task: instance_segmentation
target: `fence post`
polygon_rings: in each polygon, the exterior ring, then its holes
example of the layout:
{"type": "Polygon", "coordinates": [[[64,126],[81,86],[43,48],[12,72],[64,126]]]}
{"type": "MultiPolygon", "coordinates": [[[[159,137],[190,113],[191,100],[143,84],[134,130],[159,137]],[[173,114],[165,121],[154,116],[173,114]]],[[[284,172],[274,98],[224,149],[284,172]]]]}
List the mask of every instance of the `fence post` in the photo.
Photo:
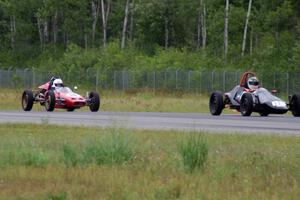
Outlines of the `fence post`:
{"type": "Polygon", "coordinates": [[[215,70],[213,70],[211,76],[211,82],[212,80],[211,87],[211,91],[209,92],[213,92],[214,88],[214,76],[215,70]]]}
{"type": "Polygon", "coordinates": [[[122,89],[124,93],[125,87],[125,70],[123,70],[122,73],[122,89]]]}
{"type": "Polygon", "coordinates": [[[8,72],[8,77],[10,78],[7,78],[8,84],[11,89],[14,85],[13,82],[14,75],[13,72],[13,67],[9,67],[8,72]]]}
{"type": "Polygon", "coordinates": [[[191,77],[191,70],[189,70],[188,75],[188,91],[190,91],[190,87],[191,77]]]}
{"type": "Polygon", "coordinates": [[[155,94],[156,86],[156,71],[154,71],[153,74],[153,88],[155,94]]]}
{"type": "Polygon", "coordinates": [[[97,67],[96,72],[96,91],[98,92],[99,78],[99,70],[97,67]]]}
{"type": "Polygon", "coordinates": [[[274,81],[273,79],[273,89],[276,89],[276,72],[274,72],[273,77],[274,81]]]}
{"type": "Polygon", "coordinates": [[[104,88],[107,89],[107,80],[108,74],[108,70],[105,71],[105,76],[103,72],[103,74],[105,77],[104,84],[104,88]]]}
{"type": "Polygon", "coordinates": [[[177,91],[178,88],[178,68],[175,73],[175,87],[177,91]]]}
{"type": "Polygon", "coordinates": [[[223,74],[223,92],[227,91],[226,90],[226,71],[224,71],[223,74]]]}
{"type": "Polygon", "coordinates": [[[36,68],[32,67],[32,87],[35,87],[35,69],[36,68]]]}
{"type": "Polygon", "coordinates": [[[85,72],[86,74],[86,82],[90,81],[89,80],[89,72],[90,68],[87,68],[85,72]]]}
{"type": "Polygon", "coordinates": [[[166,90],[167,86],[167,73],[165,69],[164,74],[164,87],[166,90]]]}
{"type": "Polygon", "coordinates": [[[116,90],[116,71],[114,71],[114,90],[116,90]]]}
{"type": "Polygon", "coordinates": [[[26,72],[30,69],[26,68],[23,70],[23,78],[24,82],[23,80],[24,86],[25,89],[27,87],[26,80],[26,72]]]}
{"type": "Polygon", "coordinates": [[[200,82],[199,87],[199,92],[201,95],[202,91],[202,69],[199,73],[200,77],[199,84],[200,82]]]}
{"type": "Polygon", "coordinates": [[[289,96],[289,80],[290,76],[289,78],[289,72],[286,73],[287,83],[287,96],[289,96]]]}

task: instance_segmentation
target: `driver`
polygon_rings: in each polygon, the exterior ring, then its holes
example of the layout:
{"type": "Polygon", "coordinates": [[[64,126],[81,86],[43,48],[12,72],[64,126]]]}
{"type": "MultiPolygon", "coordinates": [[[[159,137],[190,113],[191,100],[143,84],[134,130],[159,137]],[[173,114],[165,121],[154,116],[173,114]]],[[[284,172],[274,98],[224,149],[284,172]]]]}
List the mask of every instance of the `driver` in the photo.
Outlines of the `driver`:
{"type": "Polygon", "coordinates": [[[51,88],[56,89],[65,87],[64,86],[63,81],[59,78],[57,79],[55,79],[52,84],[51,88]]]}
{"type": "Polygon", "coordinates": [[[259,82],[257,78],[258,77],[252,76],[254,77],[250,77],[247,82],[247,85],[250,90],[255,90],[259,88],[259,82]]]}

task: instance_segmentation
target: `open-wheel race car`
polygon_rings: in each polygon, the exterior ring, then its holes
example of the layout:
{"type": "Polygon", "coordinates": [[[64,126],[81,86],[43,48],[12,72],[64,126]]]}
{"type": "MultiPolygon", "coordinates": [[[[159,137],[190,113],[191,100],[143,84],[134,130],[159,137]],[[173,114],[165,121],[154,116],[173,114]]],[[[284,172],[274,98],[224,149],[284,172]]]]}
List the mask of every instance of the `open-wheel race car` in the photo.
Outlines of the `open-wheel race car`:
{"type": "Polygon", "coordinates": [[[93,112],[98,112],[100,105],[100,95],[96,92],[92,92],[88,93],[87,97],[84,97],[72,91],[69,87],[65,87],[61,79],[59,78],[52,77],[50,81],[40,86],[39,86],[37,90],[24,90],[22,97],[22,107],[24,111],[30,111],[32,108],[34,103],[38,103],[42,106],[45,106],[46,111],[52,111],[56,108],[61,109],[65,109],[68,111],[73,111],[80,108],[85,106],[89,106],[90,110],[93,112]]]}
{"type": "Polygon", "coordinates": [[[220,92],[213,92],[210,97],[209,104],[209,108],[212,115],[220,115],[224,108],[234,109],[241,113],[244,116],[251,116],[252,112],[256,112],[263,116],[267,116],[270,114],[285,114],[290,110],[295,117],[300,117],[300,94],[294,94],[289,97],[289,102],[287,103],[282,100],[276,96],[272,94],[266,89],[260,86],[259,82],[254,72],[246,72],[241,76],[240,84],[236,86],[230,91],[224,94],[220,92]]]}

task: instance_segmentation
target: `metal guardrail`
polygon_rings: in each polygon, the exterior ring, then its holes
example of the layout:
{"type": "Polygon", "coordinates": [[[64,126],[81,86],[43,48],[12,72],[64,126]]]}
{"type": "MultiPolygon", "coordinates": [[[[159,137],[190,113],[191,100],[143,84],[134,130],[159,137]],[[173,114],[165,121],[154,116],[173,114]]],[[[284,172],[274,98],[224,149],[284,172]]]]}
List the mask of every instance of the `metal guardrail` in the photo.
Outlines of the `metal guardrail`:
{"type": "MultiPolygon", "coordinates": [[[[43,71],[33,68],[28,68],[24,69],[0,69],[0,88],[33,88],[48,81],[53,74],[60,76],[67,85],[83,85],[98,89],[96,90],[105,89],[119,90],[142,89],[179,91],[202,93],[209,93],[217,90],[225,92],[230,90],[239,83],[240,77],[243,72],[239,71],[193,71],[175,70],[153,71],[130,71],[126,70],[116,71],[109,70],[105,71],[98,69],[89,68],[83,71],[73,71],[53,73],[47,71],[43,71]]],[[[262,86],[270,90],[275,88],[283,95],[288,95],[293,93],[300,92],[300,73],[292,73],[288,72],[284,73],[280,72],[262,72],[257,74],[262,86]]]]}

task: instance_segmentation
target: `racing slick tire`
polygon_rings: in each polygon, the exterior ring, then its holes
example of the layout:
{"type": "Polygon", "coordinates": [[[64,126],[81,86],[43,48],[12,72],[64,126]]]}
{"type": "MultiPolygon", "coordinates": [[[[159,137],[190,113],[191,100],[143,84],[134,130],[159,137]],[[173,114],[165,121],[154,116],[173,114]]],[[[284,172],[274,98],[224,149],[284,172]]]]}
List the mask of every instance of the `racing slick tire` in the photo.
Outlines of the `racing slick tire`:
{"type": "Polygon", "coordinates": [[[210,113],[213,115],[217,116],[221,114],[224,107],[224,105],[223,96],[221,92],[213,92],[211,95],[210,99],[209,104],[210,113]]]}
{"type": "Polygon", "coordinates": [[[90,92],[88,98],[89,96],[89,107],[92,113],[93,112],[97,112],[99,110],[100,106],[100,97],[98,93],[96,92],[90,92]]]}
{"type": "Polygon", "coordinates": [[[34,101],[33,92],[30,90],[24,90],[22,97],[22,107],[24,111],[31,111],[31,110],[33,106],[34,101]]]}
{"type": "Polygon", "coordinates": [[[243,116],[250,116],[252,114],[253,110],[253,99],[251,94],[247,93],[245,93],[242,97],[240,107],[240,111],[243,116]]]}
{"type": "Polygon", "coordinates": [[[54,110],[56,101],[54,92],[51,90],[49,90],[47,94],[45,96],[45,107],[47,111],[52,112],[54,110]]]}
{"type": "Polygon", "coordinates": [[[294,94],[291,99],[290,104],[290,109],[293,115],[293,116],[298,117],[300,116],[300,94],[294,94]]]}

